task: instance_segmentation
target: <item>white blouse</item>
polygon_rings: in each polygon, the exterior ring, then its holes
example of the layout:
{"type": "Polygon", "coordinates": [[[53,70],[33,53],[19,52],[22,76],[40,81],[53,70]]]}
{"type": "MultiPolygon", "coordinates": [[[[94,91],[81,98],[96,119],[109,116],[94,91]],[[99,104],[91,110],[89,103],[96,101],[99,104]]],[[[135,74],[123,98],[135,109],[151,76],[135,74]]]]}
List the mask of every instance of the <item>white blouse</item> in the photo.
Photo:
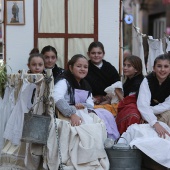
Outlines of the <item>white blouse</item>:
{"type": "MultiPolygon", "coordinates": [[[[69,104],[70,102],[70,95],[68,93],[68,88],[66,80],[67,81],[66,79],[61,79],[63,80],[60,80],[55,84],[54,89],[53,96],[55,103],[59,100],[62,99],[66,100],[69,104]]],[[[91,105],[93,107],[94,107],[94,103],[92,98],[92,94],[87,98],[86,103],[86,104],[91,105]]]]}
{"type": "Polygon", "coordinates": [[[157,115],[165,111],[170,110],[170,96],[167,97],[163,103],[159,103],[158,105],[154,106],[150,106],[151,97],[151,93],[149,87],[147,77],[146,79],[145,77],[140,86],[139,93],[137,101],[137,105],[138,109],[140,112],[143,119],[146,120],[152,127],[157,121],[157,117],[154,115],[157,115]]]}

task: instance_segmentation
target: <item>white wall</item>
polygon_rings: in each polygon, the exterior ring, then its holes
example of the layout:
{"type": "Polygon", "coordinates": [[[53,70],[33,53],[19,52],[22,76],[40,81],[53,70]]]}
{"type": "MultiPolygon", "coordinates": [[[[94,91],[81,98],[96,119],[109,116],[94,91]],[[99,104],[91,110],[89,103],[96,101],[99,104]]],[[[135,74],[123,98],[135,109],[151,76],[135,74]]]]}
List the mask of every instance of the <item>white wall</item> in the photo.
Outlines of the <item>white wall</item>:
{"type": "Polygon", "coordinates": [[[119,65],[119,7],[119,0],[99,0],[99,23],[99,42],[100,40],[103,44],[105,48],[105,59],[108,61],[118,69],[119,65]]]}
{"type": "MultiPolygon", "coordinates": [[[[7,63],[12,69],[12,73],[17,73],[19,69],[27,69],[27,61],[29,54],[30,51],[33,47],[33,27],[33,0],[25,0],[25,21],[26,21],[25,25],[21,26],[7,26],[6,31],[6,59],[7,63]]],[[[106,54],[105,55],[105,59],[110,62],[118,69],[119,57],[119,0],[99,0],[99,22],[98,20],[99,26],[99,41],[101,41],[104,45],[106,54]]],[[[8,73],[10,73],[10,71],[8,68],[8,73]]]]}
{"type": "MultiPolygon", "coordinates": [[[[27,62],[30,50],[33,48],[33,24],[33,0],[25,0],[25,25],[17,26],[11,25],[7,25],[6,30],[6,59],[7,65],[9,65],[12,69],[12,73],[16,73],[21,69],[27,69],[27,62]]],[[[8,71],[9,74],[11,72],[9,68],[8,71]]]]}

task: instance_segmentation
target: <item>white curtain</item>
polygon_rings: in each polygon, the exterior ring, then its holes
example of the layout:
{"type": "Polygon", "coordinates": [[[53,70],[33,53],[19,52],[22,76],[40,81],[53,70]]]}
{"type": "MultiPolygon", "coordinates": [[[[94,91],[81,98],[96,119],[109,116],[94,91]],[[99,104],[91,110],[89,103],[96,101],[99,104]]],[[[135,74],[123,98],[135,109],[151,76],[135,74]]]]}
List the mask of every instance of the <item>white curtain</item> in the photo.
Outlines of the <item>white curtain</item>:
{"type": "Polygon", "coordinates": [[[93,38],[80,38],[82,39],[78,38],[71,38],[70,40],[69,38],[68,45],[68,61],[73,55],[77,54],[81,54],[87,57],[87,53],[89,44],[93,41],[94,41],[93,38]]]}
{"type": "Polygon", "coordinates": [[[39,32],[42,33],[65,33],[65,23],[64,6],[64,0],[42,0],[41,3],[41,8],[40,25],[39,32]]]}
{"type": "Polygon", "coordinates": [[[94,33],[94,0],[69,0],[68,3],[68,33],[94,33]]]}

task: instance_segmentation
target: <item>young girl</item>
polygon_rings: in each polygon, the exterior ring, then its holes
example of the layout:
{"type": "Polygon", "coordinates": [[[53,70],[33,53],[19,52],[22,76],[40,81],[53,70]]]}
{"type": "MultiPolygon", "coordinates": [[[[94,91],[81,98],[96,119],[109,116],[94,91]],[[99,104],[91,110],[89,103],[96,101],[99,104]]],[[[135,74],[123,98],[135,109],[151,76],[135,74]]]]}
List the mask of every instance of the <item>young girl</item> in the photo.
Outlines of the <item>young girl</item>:
{"type": "MultiPolygon", "coordinates": [[[[90,85],[92,89],[92,92],[95,105],[94,107],[97,108],[105,108],[115,116],[117,113],[117,104],[113,103],[112,105],[111,102],[111,97],[105,94],[107,93],[104,90],[108,87],[117,82],[120,81],[119,75],[115,67],[108,62],[103,59],[105,54],[105,52],[103,44],[100,42],[93,42],[89,45],[88,52],[89,53],[87,53],[90,59],[88,63],[89,63],[89,69],[86,79],[90,85]]],[[[117,87],[115,90],[116,93],[120,91],[117,87]]]]}
{"type": "MultiPolygon", "coordinates": [[[[106,130],[103,122],[98,116],[93,113],[83,112],[82,114],[86,115],[86,119],[88,116],[92,121],[83,124],[84,117],[77,113],[84,110],[89,109],[93,109],[94,104],[92,98],[91,89],[88,83],[84,78],[87,74],[88,70],[88,62],[86,58],[81,54],[77,54],[72,57],[68,63],[68,70],[63,73],[60,77],[59,75],[55,85],[54,90],[53,97],[57,108],[63,116],[70,118],[70,123],[60,120],[55,120],[59,122],[57,127],[60,127],[62,132],[61,131],[60,139],[62,144],[61,148],[61,152],[64,153],[63,160],[64,167],[69,166],[69,169],[73,164],[73,169],[92,169],[95,167],[101,167],[100,162],[106,160],[107,164],[106,165],[106,169],[109,169],[107,156],[104,147],[103,142],[106,138],[106,130]],[[86,158],[79,161],[80,157],[86,153],[86,158]],[[92,160],[87,154],[92,156],[95,150],[95,158],[94,155],[92,160]],[[67,136],[63,136],[63,132],[67,136]],[[64,144],[66,146],[63,149],[64,144]],[[77,165],[77,160],[79,162],[77,165]],[[71,122],[72,128],[70,125],[71,122]]],[[[57,143],[56,141],[52,143],[57,143]]]]}
{"type": "Polygon", "coordinates": [[[41,54],[45,55],[44,56],[45,66],[46,69],[52,69],[54,80],[55,82],[55,78],[56,79],[58,75],[62,74],[64,71],[65,70],[57,66],[56,61],[57,63],[57,58],[58,58],[56,49],[53,47],[49,45],[47,46],[46,46],[42,49],[41,54]]]}
{"type": "Polygon", "coordinates": [[[43,73],[44,69],[44,56],[41,54],[37,53],[33,53],[32,55],[31,53],[28,59],[28,64],[27,64],[29,69],[28,73],[36,74],[41,73],[43,73]]]}
{"type": "Polygon", "coordinates": [[[123,85],[123,88],[124,94],[123,96],[120,92],[118,95],[119,99],[121,100],[118,106],[118,113],[116,119],[117,126],[120,133],[121,134],[126,131],[127,128],[132,124],[136,123],[140,123],[141,119],[141,117],[136,105],[136,100],[138,93],[140,85],[143,79],[142,70],[142,63],[140,58],[136,56],[131,55],[126,57],[123,62],[123,72],[127,79],[123,85]]]}
{"type": "Polygon", "coordinates": [[[169,126],[170,126],[170,76],[169,78],[170,72],[170,55],[168,54],[162,54],[155,59],[153,69],[154,71],[145,78],[144,79],[140,87],[137,103],[137,106],[142,116],[142,118],[146,121],[153,127],[160,137],[164,137],[165,139],[165,134],[169,135],[169,134],[165,128],[161,126],[161,124],[157,121],[161,121],[165,123],[169,126]]]}
{"type": "Polygon", "coordinates": [[[89,108],[93,108],[93,103],[92,98],[90,93],[91,89],[89,85],[86,80],[82,79],[87,75],[88,69],[88,64],[87,60],[84,56],[80,55],[76,55],[72,57],[72,58],[68,63],[68,65],[69,69],[61,76],[59,76],[57,82],[54,87],[54,94],[53,94],[56,106],[62,114],[66,117],[70,117],[72,126],[77,126],[81,124],[81,118],[74,113],[76,113],[76,109],[81,109],[88,105],[89,108]],[[76,103],[75,99],[76,93],[75,89],[82,89],[82,92],[88,91],[88,94],[82,93],[82,97],[85,97],[83,103],[76,103]]]}
{"type": "Polygon", "coordinates": [[[21,166],[23,167],[18,169],[38,169],[39,166],[42,153],[41,150],[42,150],[42,146],[34,143],[30,144],[26,144],[25,142],[21,142],[24,123],[24,113],[28,113],[29,111],[33,109],[35,114],[42,114],[44,109],[43,101],[41,99],[44,93],[44,91],[45,83],[43,82],[44,78],[44,76],[40,73],[43,73],[44,67],[44,59],[42,54],[36,53],[33,52],[29,57],[28,60],[28,66],[29,70],[26,74],[22,74],[22,84],[19,90],[17,98],[16,103],[6,124],[6,127],[4,133],[4,138],[9,140],[12,144],[7,143],[8,146],[10,146],[9,150],[11,150],[11,154],[12,155],[14,155],[14,156],[11,161],[13,166],[14,163],[17,167],[21,166]],[[12,150],[13,149],[13,145],[18,145],[18,147],[14,146],[15,150],[12,150]],[[15,152],[18,154],[13,154],[15,152]],[[29,161],[26,160],[29,159],[29,161]]]}
{"type": "Polygon", "coordinates": [[[88,70],[88,63],[87,59],[83,56],[79,54],[74,56],[73,56],[71,60],[67,63],[69,68],[63,75],[59,76],[54,88],[54,93],[53,95],[56,106],[61,113],[66,117],[70,117],[72,126],[79,126],[82,122],[81,118],[77,115],[76,114],[76,110],[86,108],[93,111],[101,118],[108,123],[105,123],[107,128],[108,136],[109,136],[115,139],[119,137],[119,135],[113,115],[111,113],[104,109],[93,109],[94,105],[92,98],[91,88],[88,83],[84,78],[87,74],[88,70]]]}
{"type": "Polygon", "coordinates": [[[89,45],[88,52],[89,53],[87,53],[90,59],[89,62],[89,69],[86,79],[90,85],[92,89],[92,93],[95,101],[95,104],[99,104],[103,102],[103,100],[105,100],[106,93],[104,91],[107,87],[120,80],[118,73],[114,66],[113,66],[108,62],[103,59],[105,54],[105,52],[103,44],[100,42],[93,42],[89,45]]]}
{"type": "MultiPolygon", "coordinates": [[[[38,53],[33,53],[36,52],[34,49],[30,52],[30,55],[28,59],[28,63],[27,65],[29,69],[27,73],[30,74],[38,74],[45,73],[44,70],[45,66],[44,68],[44,57],[43,55],[38,53]]],[[[33,82],[32,87],[32,89],[30,89],[30,94],[32,90],[32,96],[30,101],[31,103],[28,102],[28,105],[29,109],[32,105],[34,100],[36,90],[36,86],[33,82]]],[[[33,81],[35,81],[34,79],[33,81]]]]}

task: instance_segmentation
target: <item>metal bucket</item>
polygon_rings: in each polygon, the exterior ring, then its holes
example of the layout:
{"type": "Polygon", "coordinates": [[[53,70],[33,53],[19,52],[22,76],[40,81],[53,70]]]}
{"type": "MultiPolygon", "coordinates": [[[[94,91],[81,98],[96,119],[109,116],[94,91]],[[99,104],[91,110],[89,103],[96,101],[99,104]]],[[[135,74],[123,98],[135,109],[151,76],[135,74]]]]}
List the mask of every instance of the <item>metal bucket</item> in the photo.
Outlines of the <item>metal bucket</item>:
{"type": "Polygon", "coordinates": [[[49,130],[49,126],[51,119],[49,115],[46,116],[33,114],[29,113],[25,113],[24,118],[24,123],[22,135],[22,139],[21,140],[25,142],[31,143],[46,144],[47,142],[49,130]]]}
{"type": "Polygon", "coordinates": [[[105,149],[108,156],[108,157],[110,164],[110,170],[141,170],[141,163],[142,159],[141,155],[141,151],[137,149],[131,149],[129,145],[120,143],[118,143],[114,145],[112,146],[114,147],[105,149]]]}
{"type": "Polygon", "coordinates": [[[168,168],[167,168],[162,165],[161,165],[155,161],[151,158],[146,155],[147,154],[142,153],[142,168],[148,170],[146,169],[152,170],[150,169],[155,170],[168,170],[168,168]]]}

